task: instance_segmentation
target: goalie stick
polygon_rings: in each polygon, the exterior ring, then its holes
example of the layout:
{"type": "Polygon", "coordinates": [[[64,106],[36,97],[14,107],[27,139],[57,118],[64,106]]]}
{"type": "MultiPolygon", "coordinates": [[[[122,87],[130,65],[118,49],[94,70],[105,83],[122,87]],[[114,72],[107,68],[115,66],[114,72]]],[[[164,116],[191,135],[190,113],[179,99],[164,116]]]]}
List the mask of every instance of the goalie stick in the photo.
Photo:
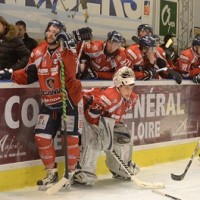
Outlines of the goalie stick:
{"type": "Polygon", "coordinates": [[[138,178],[133,174],[132,173],[129,168],[117,154],[113,149],[111,152],[112,154],[122,167],[129,176],[130,176],[131,180],[132,181],[138,186],[142,188],[151,189],[161,189],[165,187],[163,183],[155,183],[147,182],[143,181],[138,178]]]}
{"type": "Polygon", "coordinates": [[[174,70],[167,67],[166,67],[156,70],[156,74],[157,73],[164,71],[168,71],[168,72],[173,78],[176,82],[176,83],[181,84],[182,82],[182,77],[179,73],[174,70]]]}
{"type": "Polygon", "coordinates": [[[200,141],[199,141],[193,152],[191,157],[184,171],[181,175],[176,175],[172,173],[171,174],[171,178],[174,180],[179,181],[183,180],[188,170],[191,165],[194,158],[198,151],[200,147],[200,141]]]}
{"type": "Polygon", "coordinates": [[[158,190],[153,189],[152,192],[159,194],[163,196],[165,196],[175,200],[181,200],[181,199],[173,196],[165,193],[158,190]]]}

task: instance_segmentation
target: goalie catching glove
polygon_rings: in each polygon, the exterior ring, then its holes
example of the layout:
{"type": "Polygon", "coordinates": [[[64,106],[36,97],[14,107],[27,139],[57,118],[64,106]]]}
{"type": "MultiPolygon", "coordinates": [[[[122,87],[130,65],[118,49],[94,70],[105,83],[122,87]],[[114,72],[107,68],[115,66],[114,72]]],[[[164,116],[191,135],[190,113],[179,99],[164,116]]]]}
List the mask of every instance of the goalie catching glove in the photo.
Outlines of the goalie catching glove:
{"type": "Polygon", "coordinates": [[[88,27],[84,28],[78,29],[74,31],[73,30],[73,34],[75,38],[76,42],[79,42],[87,40],[91,40],[93,36],[92,35],[92,29],[88,27]]]}
{"type": "Polygon", "coordinates": [[[5,68],[4,70],[0,70],[0,80],[10,80],[13,72],[13,69],[9,69],[5,68]]]}
{"type": "Polygon", "coordinates": [[[70,35],[63,31],[62,31],[57,34],[56,35],[56,41],[58,42],[62,41],[63,43],[64,48],[66,49],[66,48],[72,51],[73,52],[75,51],[76,53],[76,44],[74,40],[71,36],[72,35],[70,35]]]}

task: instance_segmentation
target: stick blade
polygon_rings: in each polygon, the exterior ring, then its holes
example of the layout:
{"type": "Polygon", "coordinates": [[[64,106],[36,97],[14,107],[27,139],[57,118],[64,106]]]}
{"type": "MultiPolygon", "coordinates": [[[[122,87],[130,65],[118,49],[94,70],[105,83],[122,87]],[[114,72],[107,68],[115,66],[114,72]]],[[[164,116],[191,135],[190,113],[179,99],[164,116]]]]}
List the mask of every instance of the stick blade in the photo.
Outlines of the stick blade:
{"type": "Polygon", "coordinates": [[[180,175],[176,175],[171,173],[171,178],[174,180],[179,181],[183,180],[184,176],[184,174],[180,175]]]}
{"type": "Polygon", "coordinates": [[[142,188],[149,189],[161,189],[165,188],[165,185],[162,183],[156,182],[150,183],[152,182],[146,182],[139,179],[134,175],[132,175],[131,178],[132,181],[136,183],[136,185],[137,185],[142,188]]]}
{"type": "Polygon", "coordinates": [[[64,177],[62,179],[55,184],[49,188],[47,189],[46,193],[49,194],[53,194],[57,192],[61,189],[62,189],[63,186],[67,184],[69,185],[70,184],[70,180],[64,177]]]}
{"type": "Polygon", "coordinates": [[[177,83],[180,84],[182,83],[182,76],[177,72],[171,69],[168,69],[169,74],[170,74],[177,83]]]}

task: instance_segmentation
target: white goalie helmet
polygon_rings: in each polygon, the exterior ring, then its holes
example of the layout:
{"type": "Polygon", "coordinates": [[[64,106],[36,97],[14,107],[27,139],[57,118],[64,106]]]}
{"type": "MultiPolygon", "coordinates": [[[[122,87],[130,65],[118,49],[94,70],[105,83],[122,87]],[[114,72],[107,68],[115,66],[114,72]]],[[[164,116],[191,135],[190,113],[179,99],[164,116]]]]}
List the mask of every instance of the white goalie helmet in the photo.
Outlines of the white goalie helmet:
{"type": "Polygon", "coordinates": [[[116,87],[118,87],[122,85],[134,85],[135,83],[135,76],[134,72],[131,68],[127,67],[123,67],[119,69],[115,74],[113,78],[113,81],[116,87]]]}

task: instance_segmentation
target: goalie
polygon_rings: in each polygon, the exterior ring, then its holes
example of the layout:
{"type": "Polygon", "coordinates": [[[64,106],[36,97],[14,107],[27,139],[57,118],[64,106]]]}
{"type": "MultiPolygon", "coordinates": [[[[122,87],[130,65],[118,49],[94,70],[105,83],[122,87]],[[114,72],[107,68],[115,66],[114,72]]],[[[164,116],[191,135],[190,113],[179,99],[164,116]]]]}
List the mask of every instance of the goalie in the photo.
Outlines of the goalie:
{"type": "Polygon", "coordinates": [[[81,141],[81,151],[77,169],[73,177],[74,183],[89,185],[94,185],[97,181],[97,176],[95,175],[98,156],[100,151],[105,151],[106,155],[106,164],[109,169],[115,178],[129,179],[130,177],[116,160],[111,151],[114,150],[119,155],[122,160],[129,168],[134,175],[139,171],[139,167],[134,163],[132,163],[132,155],[133,141],[131,135],[123,122],[123,118],[127,112],[133,108],[138,98],[138,96],[133,90],[135,83],[135,76],[133,70],[127,67],[121,67],[115,74],[113,78],[114,86],[103,88],[95,88],[88,90],[84,90],[84,101],[85,116],[81,141]]]}

